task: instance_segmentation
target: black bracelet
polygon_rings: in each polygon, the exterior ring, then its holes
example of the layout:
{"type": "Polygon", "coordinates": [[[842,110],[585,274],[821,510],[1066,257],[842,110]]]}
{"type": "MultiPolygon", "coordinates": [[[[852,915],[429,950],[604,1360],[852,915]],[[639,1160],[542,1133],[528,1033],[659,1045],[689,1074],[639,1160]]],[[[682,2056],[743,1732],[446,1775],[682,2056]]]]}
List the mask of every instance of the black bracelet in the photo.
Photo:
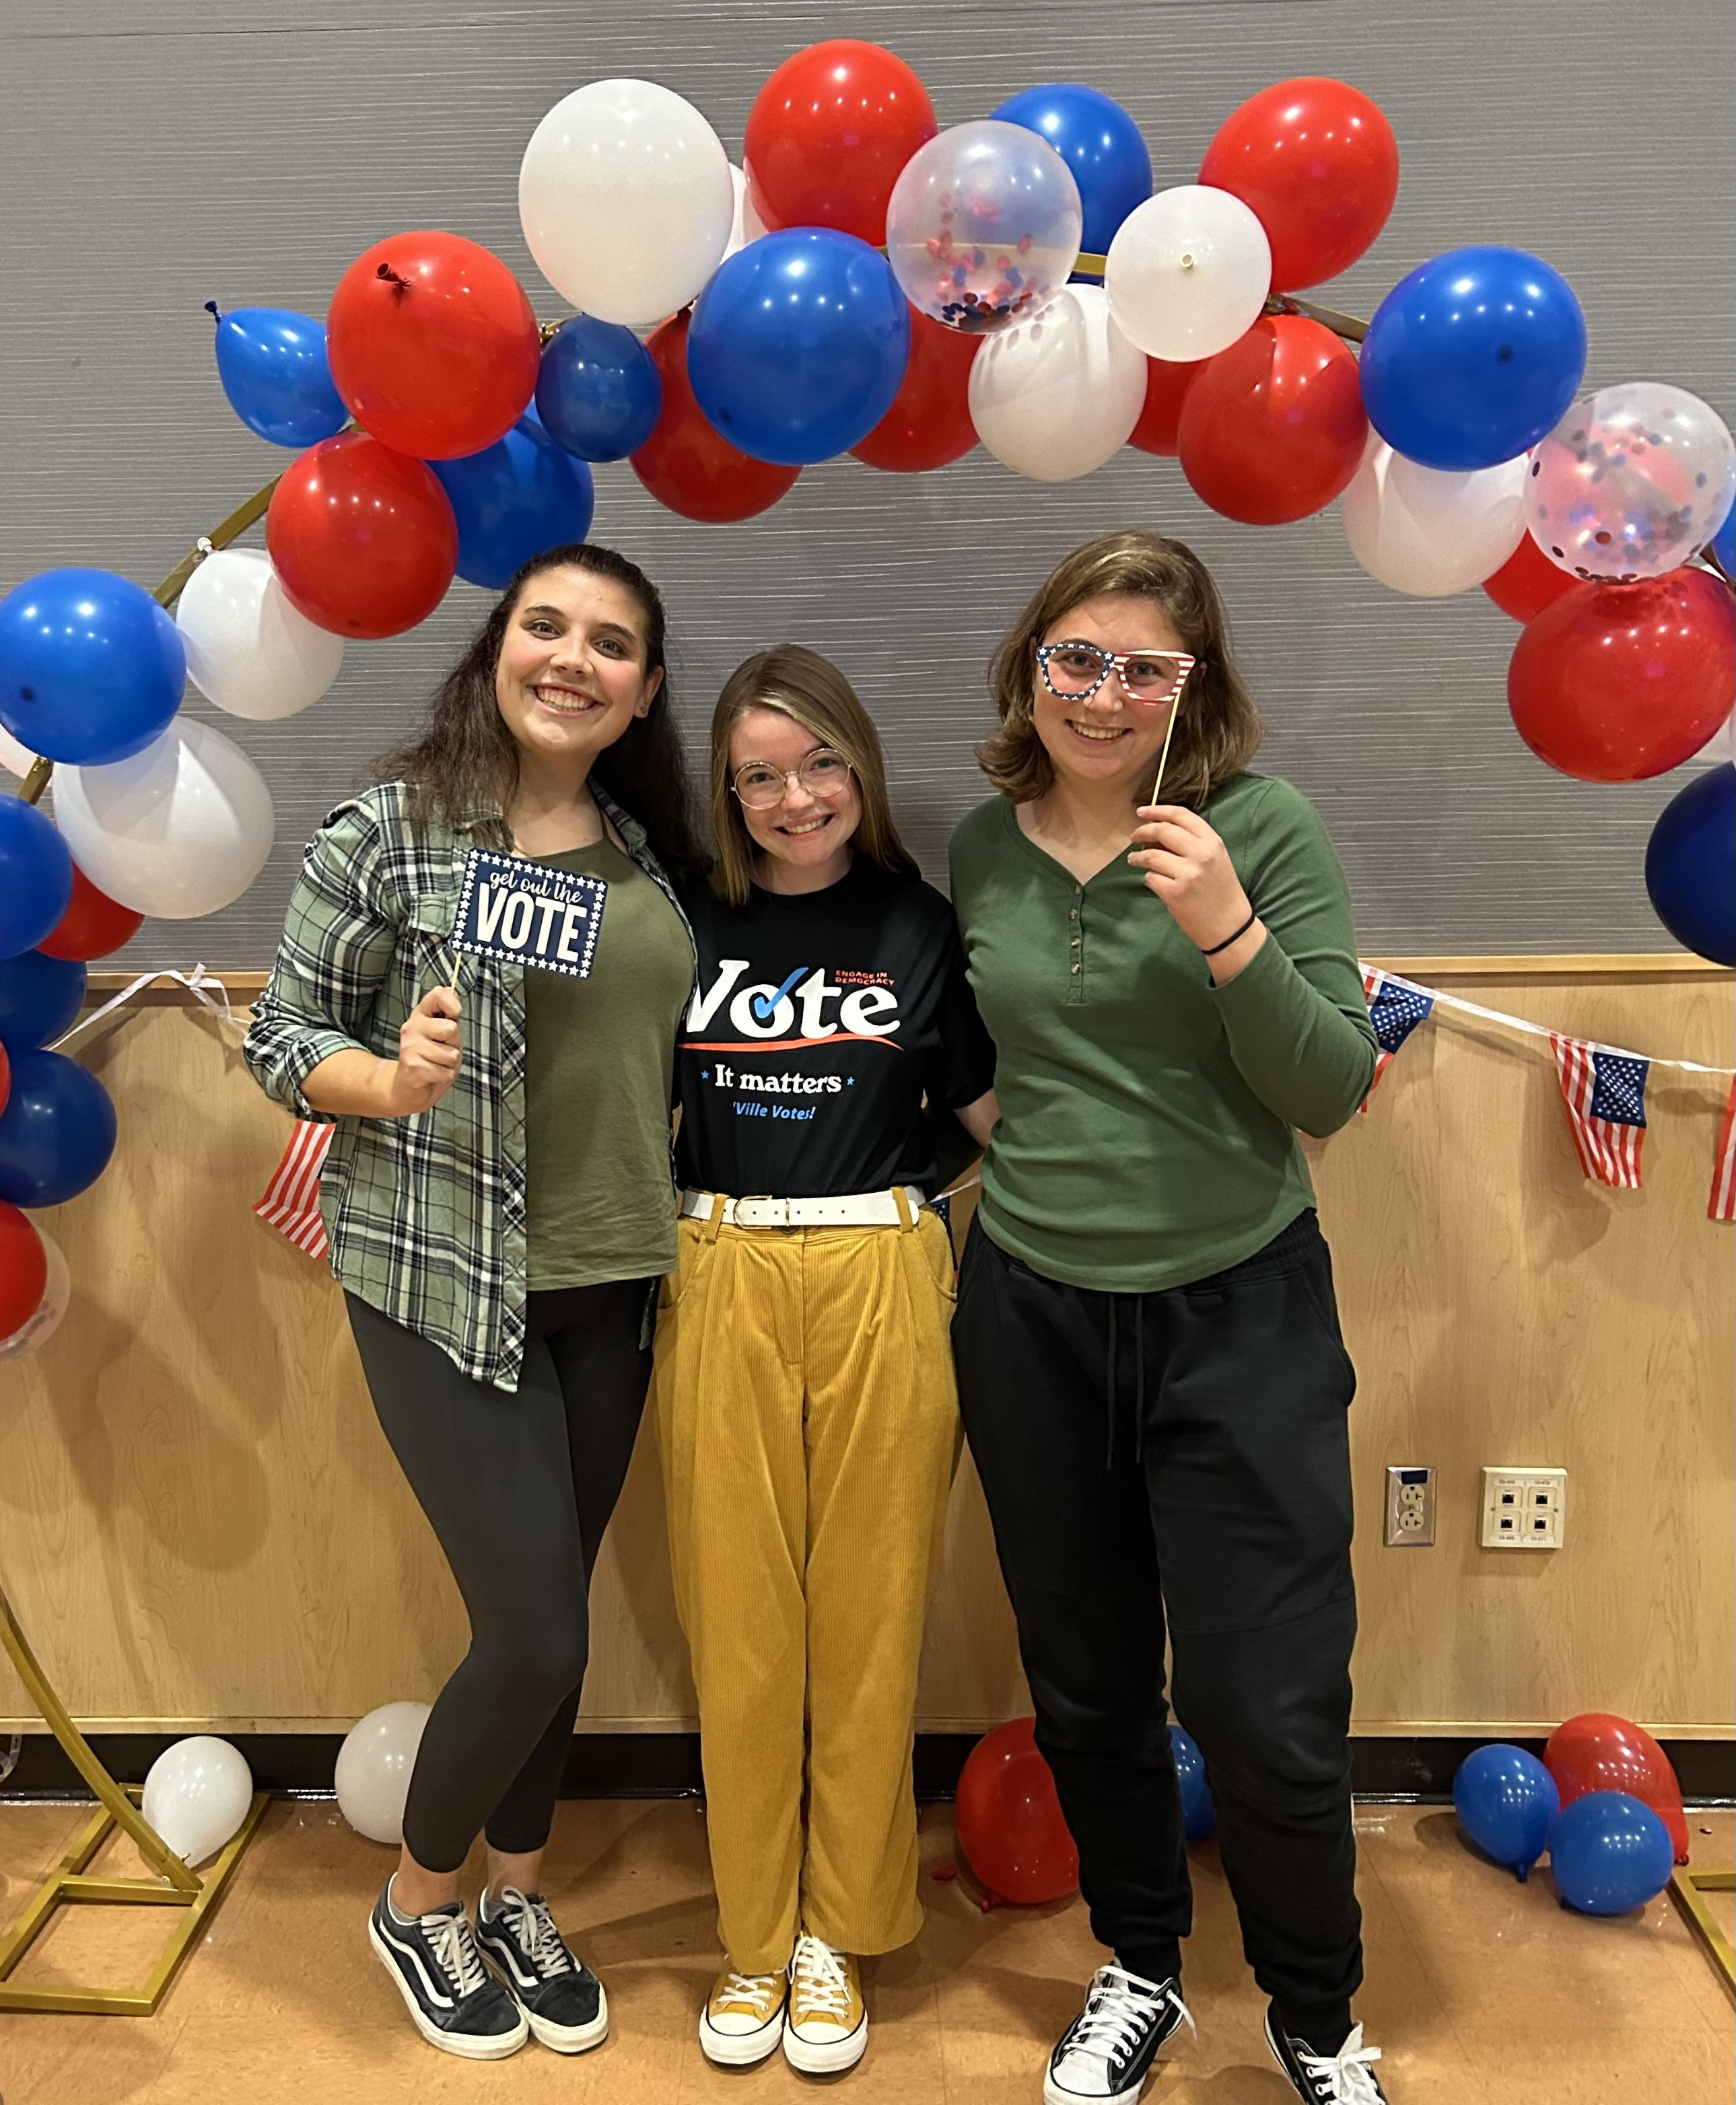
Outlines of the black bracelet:
{"type": "Polygon", "coordinates": [[[1247,918],[1230,936],[1216,945],[1201,950],[1201,955],[1209,959],[1229,948],[1252,928],[1258,917],[1255,910],[1251,909],[1247,918]]]}

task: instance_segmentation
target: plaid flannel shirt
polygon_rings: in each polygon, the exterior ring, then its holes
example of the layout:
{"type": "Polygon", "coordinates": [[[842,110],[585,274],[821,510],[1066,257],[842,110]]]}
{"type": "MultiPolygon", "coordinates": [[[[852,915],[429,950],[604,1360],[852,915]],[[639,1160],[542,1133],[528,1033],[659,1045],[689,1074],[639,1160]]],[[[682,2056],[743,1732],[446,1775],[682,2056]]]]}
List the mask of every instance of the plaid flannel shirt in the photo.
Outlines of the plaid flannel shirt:
{"type": "MultiPolygon", "coordinates": [[[[506,1390],[515,1390],[524,1347],[526,1300],[525,1020],[521,967],[466,954],[461,978],[464,1057],[457,1079],[431,1110],[396,1120],[329,1116],[314,1110],[301,1092],[309,1074],[329,1056],[355,1047],[395,1061],[400,1029],[416,1003],[458,967],[446,941],[456,921],[465,859],[473,844],[510,850],[511,842],[496,812],[451,829],[436,820],[422,838],[410,827],[406,785],[388,782],[337,807],[308,846],[270,981],[256,1005],[243,1053],[261,1088],[303,1119],[337,1125],[319,1188],[333,1273],[359,1298],[442,1348],[466,1374],[506,1390]]],[[[596,803],[636,863],[681,910],[637,823],[595,788],[596,803]]]]}

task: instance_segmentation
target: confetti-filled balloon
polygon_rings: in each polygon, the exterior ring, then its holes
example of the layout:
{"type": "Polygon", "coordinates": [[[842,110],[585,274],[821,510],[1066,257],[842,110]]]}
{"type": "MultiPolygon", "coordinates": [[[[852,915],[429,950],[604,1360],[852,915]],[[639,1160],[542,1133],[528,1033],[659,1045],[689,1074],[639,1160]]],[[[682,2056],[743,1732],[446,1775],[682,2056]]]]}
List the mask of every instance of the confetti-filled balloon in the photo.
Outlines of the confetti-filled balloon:
{"type": "Polygon", "coordinates": [[[886,211],[886,244],[890,266],[913,306],[949,326],[977,335],[1005,328],[1039,310],[1068,279],[1080,253],[1083,208],[1073,173],[1047,142],[1020,125],[982,119],[944,131],[914,154],[898,178],[886,211]]]}
{"type": "Polygon", "coordinates": [[[1553,562],[1578,578],[1627,581],[1664,574],[1694,556],[1711,539],[1736,494],[1736,446],[1726,426],[1703,400],[1681,389],[1657,382],[1634,382],[1608,387],[1576,404],[1534,449],[1525,490],[1526,513],[1532,535],[1553,562]]]}

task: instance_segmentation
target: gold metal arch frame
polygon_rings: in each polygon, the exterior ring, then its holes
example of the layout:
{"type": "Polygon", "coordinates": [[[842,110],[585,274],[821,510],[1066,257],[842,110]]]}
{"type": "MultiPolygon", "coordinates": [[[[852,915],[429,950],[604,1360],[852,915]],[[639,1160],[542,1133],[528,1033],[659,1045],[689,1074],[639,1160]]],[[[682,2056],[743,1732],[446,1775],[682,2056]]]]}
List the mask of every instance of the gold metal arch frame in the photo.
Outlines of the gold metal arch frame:
{"type": "Polygon", "coordinates": [[[1698,1871],[1678,1867],[1673,1873],[1670,1885],[1671,1895],[1704,1946],[1709,1960],[1722,1976],[1725,1987],[1736,1995],[1736,1952],[1730,1938],[1714,1917],[1702,1896],[1709,1893],[1736,1893],[1736,1868],[1698,1871]]]}

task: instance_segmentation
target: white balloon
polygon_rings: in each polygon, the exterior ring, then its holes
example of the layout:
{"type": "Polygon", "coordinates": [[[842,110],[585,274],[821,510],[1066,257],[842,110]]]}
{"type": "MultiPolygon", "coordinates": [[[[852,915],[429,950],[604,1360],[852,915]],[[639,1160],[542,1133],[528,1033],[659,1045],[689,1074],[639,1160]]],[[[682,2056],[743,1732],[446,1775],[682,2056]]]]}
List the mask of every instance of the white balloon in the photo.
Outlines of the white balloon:
{"type": "Polygon", "coordinates": [[[1736,713],[1728,717],[1703,747],[1691,758],[1694,761],[1711,763],[1736,762],[1736,713]]]}
{"type": "Polygon", "coordinates": [[[520,220],[531,253],[549,283],[581,311],[627,326],[650,324],[685,306],[701,291],[725,254],[734,212],[730,165],[721,141],[701,113],[683,98],[655,83],[629,78],[592,83],[564,98],[542,119],[526,149],[518,183],[520,220]]]}
{"type": "Polygon", "coordinates": [[[1439,471],[1399,454],[1372,431],[1369,444],[1342,500],[1343,525],[1351,552],[1368,574],[1395,591],[1417,597],[1440,597],[1465,592],[1492,575],[1513,555],[1525,532],[1524,494],[1528,455],[1477,471],[1439,471]]]}
{"type": "Polygon", "coordinates": [[[430,1705],[402,1701],[380,1707],[364,1716],[348,1733],[336,1759],[335,1790],[340,1808],[350,1826],[370,1839],[396,1846],[403,1841],[402,1822],[411,1777],[430,1705]]]}
{"type": "Polygon", "coordinates": [[[63,1254],[53,1240],[38,1225],[38,1232],[43,1245],[47,1261],[47,1275],[42,1297],[29,1318],[9,1336],[0,1339],[0,1361],[23,1357],[38,1350],[54,1334],[65,1312],[70,1298],[70,1276],[63,1254]]]}
{"type": "Polygon", "coordinates": [[[754,210],[748,190],[745,176],[742,169],[731,163],[730,171],[734,195],[734,213],[730,235],[724,253],[725,261],[767,231],[754,210]]]}
{"type": "Polygon", "coordinates": [[[984,444],[1003,464],[1033,479],[1055,482],[1084,476],[1106,462],[1127,441],[1143,409],[1148,377],[1145,356],[1117,328],[1102,288],[1080,284],[1065,287],[1033,317],[985,338],[970,369],[968,398],[972,422],[984,444]]]}
{"type": "Polygon", "coordinates": [[[217,707],[243,718],[266,721],[289,717],[311,705],[328,690],[342,667],[343,638],[313,624],[289,602],[268,556],[255,551],[230,550],[212,554],[194,570],[180,597],[175,619],[186,651],[188,673],[202,692],[217,707]]]}
{"type": "Polygon", "coordinates": [[[146,1775],[141,1808],[145,1819],[184,1862],[192,1868],[215,1856],[236,1834],[248,1815],[253,1794],[253,1778],[244,1757],[229,1741],[199,1735],[177,1741],[159,1755],[146,1775]]]}
{"type": "Polygon", "coordinates": [[[201,721],[181,714],[152,745],[128,759],[104,766],[56,767],[52,790],[56,821],[78,867],[98,889],[118,903],[153,917],[184,920],[216,912],[246,892],[270,855],[275,815],[268,788],[252,761],[225,736],[201,721]]]}
{"type": "Polygon", "coordinates": [[[28,774],[37,757],[0,726],[0,763],[11,774],[21,779],[28,774]]]}
{"type": "Polygon", "coordinates": [[[1118,228],[1107,253],[1105,285],[1118,325],[1146,354],[1171,362],[1194,362],[1214,355],[1239,338],[1259,316],[1270,290],[1271,254],[1266,234],[1252,208],[1229,192],[1203,185],[1186,185],[1162,191],[1136,207],[1118,228]]]}

